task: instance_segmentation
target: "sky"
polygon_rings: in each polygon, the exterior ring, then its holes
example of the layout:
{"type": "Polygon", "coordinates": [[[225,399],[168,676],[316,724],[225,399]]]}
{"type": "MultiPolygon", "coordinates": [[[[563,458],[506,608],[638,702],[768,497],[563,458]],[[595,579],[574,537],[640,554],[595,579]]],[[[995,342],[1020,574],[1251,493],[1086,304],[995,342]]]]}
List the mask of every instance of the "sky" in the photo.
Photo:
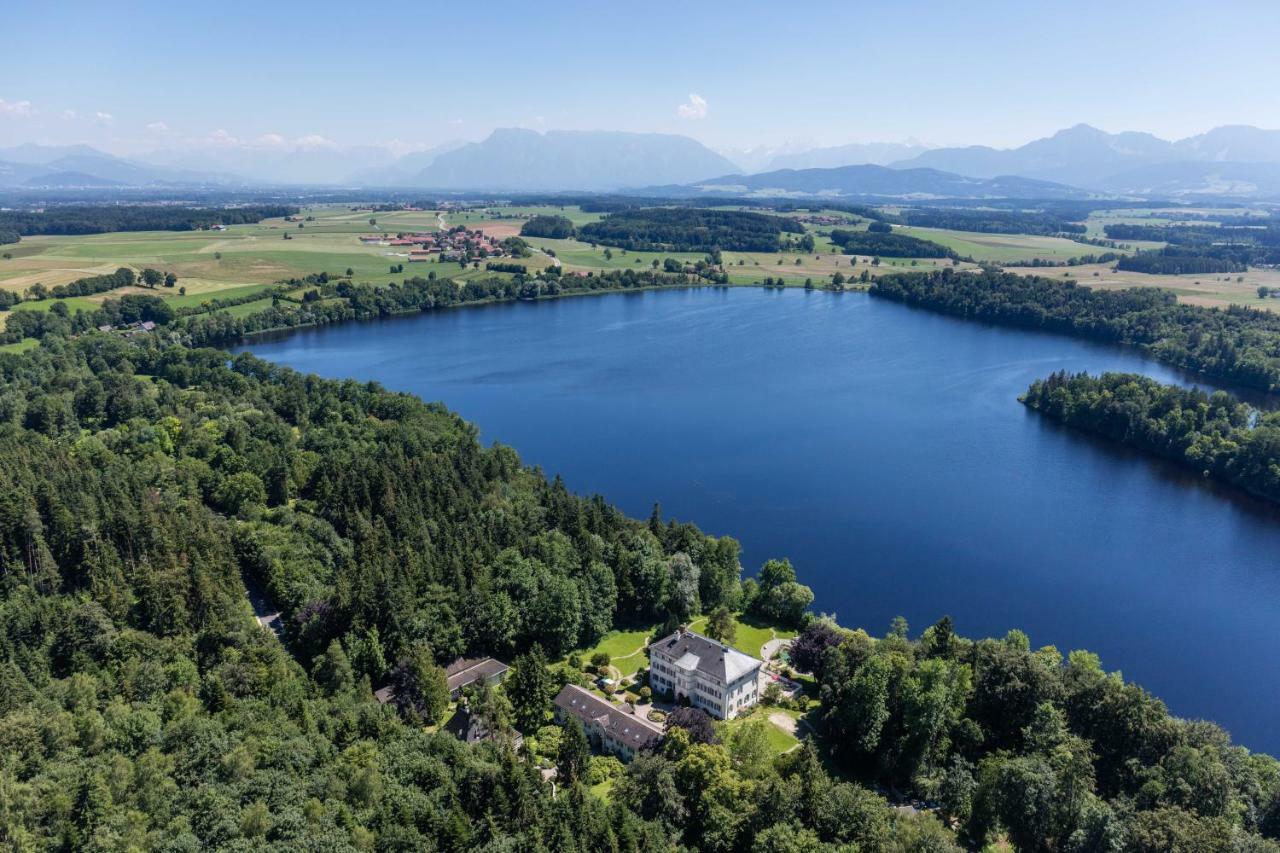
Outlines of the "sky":
{"type": "Polygon", "coordinates": [[[888,141],[1014,146],[1082,121],[1110,131],[1141,130],[1176,139],[1227,123],[1279,128],[1280,3],[1275,0],[1108,0],[1030,0],[778,2],[610,2],[362,3],[219,0],[215,3],[7,1],[0,65],[0,145],[87,143],[121,155],[208,146],[390,146],[396,153],[485,136],[495,127],[628,130],[686,134],[720,150],[888,141]]]}

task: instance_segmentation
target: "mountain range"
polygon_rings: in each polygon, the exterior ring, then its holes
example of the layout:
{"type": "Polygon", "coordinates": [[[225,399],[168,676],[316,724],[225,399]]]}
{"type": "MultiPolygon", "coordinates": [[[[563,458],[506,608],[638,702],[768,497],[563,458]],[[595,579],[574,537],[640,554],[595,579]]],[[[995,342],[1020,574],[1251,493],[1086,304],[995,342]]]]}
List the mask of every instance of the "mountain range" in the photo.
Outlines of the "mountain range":
{"type": "Polygon", "coordinates": [[[480,189],[527,191],[605,191],[648,184],[681,184],[736,170],[734,164],[694,140],[678,135],[610,132],[554,131],[543,133],[522,129],[499,129],[486,139],[439,155],[412,179],[417,186],[447,190],[480,189]]]}
{"type": "Polygon", "coordinates": [[[604,192],[654,187],[696,195],[736,186],[751,194],[939,195],[986,196],[1008,191],[1015,198],[1037,188],[1055,198],[1093,194],[1169,198],[1192,197],[1280,198],[1280,132],[1237,124],[1171,142],[1143,132],[1110,133],[1082,124],[1010,149],[979,146],[929,148],[918,143],[864,143],[799,150],[797,145],[716,152],[685,136],[651,133],[498,129],[482,142],[454,142],[397,156],[388,146],[339,146],[319,138],[298,143],[236,144],[156,151],[123,159],[85,145],[53,146],[26,144],[0,149],[0,188],[217,186],[222,187],[322,185],[520,192],[579,191],[604,192]],[[915,173],[894,178],[888,169],[915,173]],[[876,167],[836,173],[851,166],[876,167]],[[1015,180],[1048,182],[1040,187],[1015,180]]]}
{"type": "Polygon", "coordinates": [[[1226,126],[1177,141],[1167,141],[1145,132],[1108,133],[1083,123],[1015,148],[999,149],[983,146],[933,149],[892,164],[896,168],[929,167],[979,178],[1012,175],[1062,183],[1107,193],[1177,195],[1208,194],[1258,196],[1280,195],[1276,164],[1280,164],[1280,132],[1247,126],[1226,126]]]}
{"type": "Polygon", "coordinates": [[[1014,176],[1000,176],[993,178],[974,178],[930,168],[901,169],[869,164],[831,168],[785,169],[751,175],[733,174],[681,186],[650,187],[639,190],[640,194],[668,197],[712,197],[716,195],[743,197],[823,197],[828,198],[859,197],[912,198],[986,198],[1081,199],[1090,197],[1090,193],[1062,184],[1014,176]]]}

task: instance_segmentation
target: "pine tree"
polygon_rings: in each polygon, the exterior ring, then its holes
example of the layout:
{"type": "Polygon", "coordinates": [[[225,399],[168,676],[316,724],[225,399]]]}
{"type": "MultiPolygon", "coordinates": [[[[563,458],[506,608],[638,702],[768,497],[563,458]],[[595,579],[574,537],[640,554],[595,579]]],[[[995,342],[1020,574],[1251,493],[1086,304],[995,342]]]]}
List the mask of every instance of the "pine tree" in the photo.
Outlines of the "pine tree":
{"type": "Polygon", "coordinates": [[[527,733],[533,732],[545,722],[552,697],[553,687],[545,656],[540,645],[535,643],[527,654],[517,657],[513,663],[510,674],[505,683],[505,690],[511,702],[517,727],[527,733]]]}

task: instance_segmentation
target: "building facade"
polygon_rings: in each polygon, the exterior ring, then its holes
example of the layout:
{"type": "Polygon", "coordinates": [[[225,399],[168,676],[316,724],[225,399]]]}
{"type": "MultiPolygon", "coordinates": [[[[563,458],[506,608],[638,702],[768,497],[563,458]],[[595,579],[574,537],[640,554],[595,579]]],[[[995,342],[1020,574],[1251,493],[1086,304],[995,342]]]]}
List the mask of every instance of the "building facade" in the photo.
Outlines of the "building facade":
{"type": "Polygon", "coordinates": [[[669,694],[676,700],[687,699],[690,704],[719,719],[730,719],[759,701],[759,677],[762,661],[736,649],[681,627],[674,633],[650,644],[650,686],[657,694],[669,694]]]}
{"type": "Polygon", "coordinates": [[[633,707],[626,705],[616,705],[577,685],[566,684],[554,700],[556,722],[563,724],[568,718],[575,718],[581,723],[589,741],[597,750],[618,756],[622,761],[630,761],[639,751],[656,746],[663,734],[663,727],[636,714],[633,707]]]}

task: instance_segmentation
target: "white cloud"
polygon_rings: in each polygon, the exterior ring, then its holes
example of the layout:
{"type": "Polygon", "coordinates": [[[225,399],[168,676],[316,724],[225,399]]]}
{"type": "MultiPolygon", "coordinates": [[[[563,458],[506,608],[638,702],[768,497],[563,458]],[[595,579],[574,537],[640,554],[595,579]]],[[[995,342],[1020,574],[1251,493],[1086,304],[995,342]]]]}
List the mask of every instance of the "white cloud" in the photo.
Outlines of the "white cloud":
{"type": "Polygon", "coordinates": [[[279,148],[284,147],[287,143],[285,137],[277,133],[268,133],[260,136],[255,140],[255,144],[261,147],[274,148],[279,148]]]}
{"type": "Polygon", "coordinates": [[[697,120],[704,119],[707,114],[707,102],[701,95],[690,93],[688,102],[679,104],[676,111],[678,116],[683,119],[690,120],[697,120]]]}
{"type": "Polygon", "coordinates": [[[208,135],[207,141],[213,145],[225,147],[232,147],[239,144],[239,139],[224,129],[217,129],[208,135]]]}
{"type": "Polygon", "coordinates": [[[162,121],[155,121],[146,125],[146,129],[154,133],[167,133],[170,129],[166,122],[162,121]]]}
{"type": "Polygon", "coordinates": [[[10,101],[0,98],[0,115],[9,115],[23,117],[31,116],[34,111],[31,102],[27,100],[10,101]]]}
{"type": "Polygon", "coordinates": [[[299,138],[296,143],[300,147],[306,149],[332,148],[336,147],[336,143],[321,135],[317,134],[311,134],[299,138]]]}
{"type": "Polygon", "coordinates": [[[77,112],[71,109],[67,109],[62,111],[61,116],[63,120],[70,121],[75,120],[78,116],[77,112]]]}
{"type": "Polygon", "coordinates": [[[452,118],[447,121],[447,124],[453,126],[459,126],[464,123],[462,118],[452,118]]]}
{"type": "Polygon", "coordinates": [[[110,114],[102,111],[95,112],[95,122],[100,125],[106,125],[111,123],[114,121],[114,117],[110,114]]]}

